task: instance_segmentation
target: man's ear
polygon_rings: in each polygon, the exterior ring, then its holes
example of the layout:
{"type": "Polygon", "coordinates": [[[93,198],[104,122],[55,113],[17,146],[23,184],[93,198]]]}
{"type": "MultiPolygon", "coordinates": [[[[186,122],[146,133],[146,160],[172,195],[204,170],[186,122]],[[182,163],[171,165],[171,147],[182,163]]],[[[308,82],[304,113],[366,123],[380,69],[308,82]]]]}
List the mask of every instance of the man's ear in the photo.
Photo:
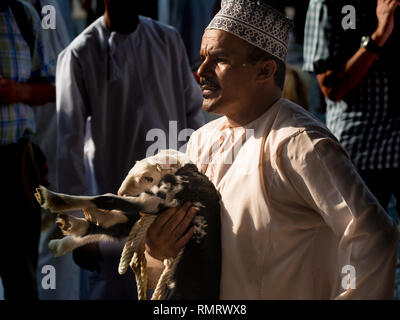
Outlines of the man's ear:
{"type": "Polygon", "coordinates": [[[277,73],[277,64],[275,61],[271,60],[266,60],[268,61],[260,61],[259,64],[258,72],[257,77],[258,80],[264,81],[272,79],[273,81],[276,71],[277,73]]]}

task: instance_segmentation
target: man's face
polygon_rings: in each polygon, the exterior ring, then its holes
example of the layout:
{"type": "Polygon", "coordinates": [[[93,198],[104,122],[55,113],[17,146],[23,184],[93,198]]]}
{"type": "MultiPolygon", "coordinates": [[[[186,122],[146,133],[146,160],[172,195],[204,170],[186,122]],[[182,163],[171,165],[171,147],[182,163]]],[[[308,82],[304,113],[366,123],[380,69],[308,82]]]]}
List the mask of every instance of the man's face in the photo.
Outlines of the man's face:
{"type": "Polygon", "coordinates": [[[128,1],[124,0],[105,0],[105,7],[108,13],[110,20],[112,30],[120,33],[127,34],[132,32],[136,29],[136,25],[137,17],[139,13],[140,6],[140,2],[131,0],[128,1]]]}
{"type": "Polygon", "coordinates": [[[213,29],[207,29],[203,35],[200,53],[202,64],[198,70],[199,77],[204,99],[202,108],[206,111],[229,116],[243,111],[243,108],[252,107],[248,105],[249,99],[254,92],[254,82],[257,71],[256,66],[252,65],[248,62],[248,46],[245,41],[225,31],[213,29]]]}

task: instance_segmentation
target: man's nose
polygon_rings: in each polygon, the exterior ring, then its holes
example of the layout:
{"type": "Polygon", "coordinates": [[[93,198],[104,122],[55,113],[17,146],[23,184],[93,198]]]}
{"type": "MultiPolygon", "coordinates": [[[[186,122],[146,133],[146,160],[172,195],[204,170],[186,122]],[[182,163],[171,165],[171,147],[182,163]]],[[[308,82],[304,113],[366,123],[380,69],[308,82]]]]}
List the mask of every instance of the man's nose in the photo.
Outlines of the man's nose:
{"type": "Polygon", "coordinates": [[[211,72],[211,68],[209,58],[205,58],[202,63],[199,67],[197,71],[197,75],[200,77],[205,77],[205,76],[210,74],[211,72]]]}

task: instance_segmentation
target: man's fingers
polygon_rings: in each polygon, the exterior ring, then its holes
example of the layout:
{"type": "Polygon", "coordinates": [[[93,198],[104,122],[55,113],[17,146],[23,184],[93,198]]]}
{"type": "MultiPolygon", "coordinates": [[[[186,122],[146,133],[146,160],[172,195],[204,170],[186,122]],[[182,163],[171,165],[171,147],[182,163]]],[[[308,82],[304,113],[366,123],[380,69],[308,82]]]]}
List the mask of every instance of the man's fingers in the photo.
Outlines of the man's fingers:
{"type": "Polygon", "coordinates": [[[172,218],[179,212],[177,211],[183,210],[183,212],[186,212],[189,208],[191,205],[191,203],[190,202],[186,202],[181,208],[177,207],[168,209],[160,214],[154,222],[155,226],[160,229],[165,227],[165,226],[170,220],[172,218]]]}
{"type": "Polygon", "coordinates": [[[182,233],[180,234],[176,234],[176,231],[182,222],[190,211],[190,203],[185,203],[185,205],[181,207],[169,221],[165,224],[163,228],[163,232],[170,234],[175,234],[176,238],[180,237],[182,233]]]}
{"type": "Polygon", "coordinates": [[[192,237],[194,233],[194,227],[191,227],[187,233],[176,242],[175,247],[178,251],[179,252],[189,241],[192,237]]]}
{"type": "Polygon", "coordinates": [[[189,211],[186,214],[179,225],[176,228],[173,232],[175,236],[179,239],[187,229],[190,225],[198,210],[196,207],[191,207],[189,211]]]}
{"type": "Polygon", "coordinates": [[[194,231],[194,227],[188,229],[198,210],[196,207],[191,207],[192,205],[189,201],[180,208],[170,208],[160,214],[149,229],[148,234],[148,251],[152,256],[158,258],[175,256],[187,243],[193,235],[194,231]]]}
{"type": "Polygon", "coordinates": [[[391,1],[389,0],[388,5],[389,9],[392,10],[396,9],[400,4],[400,0],[393,0],[391,1]]]}
{"type": "Polygon", "coordinates": [[[155,227],[156,225],[158,229],[161,229],[170,218],[175,214],[178,209],[179,208],[170,208],[159,214],[159,215],[155,220],[153,224],[155,227]]]}

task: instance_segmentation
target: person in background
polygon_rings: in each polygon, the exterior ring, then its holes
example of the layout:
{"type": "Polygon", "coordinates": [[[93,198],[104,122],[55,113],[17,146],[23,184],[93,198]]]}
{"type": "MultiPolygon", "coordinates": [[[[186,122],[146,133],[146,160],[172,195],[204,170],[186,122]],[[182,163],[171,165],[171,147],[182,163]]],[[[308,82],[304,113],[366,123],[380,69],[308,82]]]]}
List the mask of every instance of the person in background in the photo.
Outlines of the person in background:
{"type": "MultiPolygon", "coordinates": [[[[40,299],[79,299],[79,268],[74,264],[71,254],[58,258],[54,258],[48,247],[48,242],[53,239],[61,236],[55,223],[56,215],[47,211],[42,211],[42,224],[40,241],[39,246],[39,252],[37,276],[39,279],[43,277],[42,268],[47,265],[55,267],[57,278],[56,288],[49,290],[40,285],[38,287],[39,295],[40,299]]],[[[54,101],[38,108],[34,108],[36,127],[36,132],[31,138],[34,143],[38,145],[45,155],[47,160],[48,168],[48,178],[49,186],[52,190],[56,190],[56,152],[57,138],[56,105],[54,101]]],[[[60,52],[70,43],[72,39],[70,35],[59,5],[59,1],[55,0],[24,0],[31,4],[36,10],[40,17],[44,19],[49,12],[54,12],[55,28],[42,29],[42,32],[46,34],[48,41],[47,50],[52,50],[53,56],[57,57],[60,52]],[[42,9],[47,6],[51,6],[53,11],[44,10],[45,14],[42,14],[42,9]]]]}
{"type": "Polygon", "coordinates": [[[293,65],[287,64],[286,67],[286,71],[284,87],[282,93],[282,97],[291,101],[301,106],[310,112],[309,103],[309,98],[308,100],[310,84],[308,79],[307,74],[303,73],[300,69],[293,65]]]}
{"type": "MultiPolygon", "coordinates": [[[[58,191],[73,194],[117,193],[121,183],[136,161],[145,157],[157,138],[151,135],[156,131],[161,134],[160,139],[165,141],[164,148],[178,148],[187,142],[179,133],[186,128],[196,129],[205,123],[201,107],[202,100],[200,88],[191,73],[184,45],[178,32],[172,28],[139,14],[144,1],[104,0],[105,13],[76,38],[59,56],[57,67],[57,110],[58,124],[57,173],[58,191]],[[85,138],[88,130],[94,145],[89,154],[92,184],[87,179],[88,170],[85,166],[85,138]]],[[[83,247],[74,251],[75,262],[90,271],[87,299],[136,299],[136,284],[132,271],[121,277],[118,273],[118,265],[124,243],[99,243],[83,247]]]]}
{"type": "Polygon", "coordinates": [[[400,96],[398,86],[398,76],[400,72],[400,62],[397,55],[397,47],[400,40],[399,11],[400,1],[396,0],[340,1],[326,0],[311,0],[308,11],[305,32],[303,69],[315,73],[327,105],[326,121],[327,125],[348,152],[363,179],[386,210],[392,195],[397,199],[397,213],[400,217],[400,186],[397,182],[400,178],[400,96]],[[354,28],[343,23],[347,21],[342,11],[345,6],[352,6],[356,15],[351,17],[354,28]]]}
{"type": "Polygon", "coordinates": [[[46,160],[40,149],[29,140],[35,132],[37,124],[34,115],[34,108],[55,100],[54,74],[55,66],[55,58],[47,47],[48,39],[41,27],[41,21],[38,14],[32,6],[22,1],[14,0],[9,0],[0,2],[0,165],[1,171],[0,192],[2,202],[9,206],[3,206],[0,227],[0,246],[3,258],[0,263],[0,275],[3,283],[5,299],[38,299],[36,276],[40,230],[40,208],[33,195],[36,185],[46,183],[46,160]],[[17,235],[14,227],[19,222],[17,235]]]}
{"type": "MultiPolygon", "coordinates": [[[[182,0],[158,0],[159,21],[174,27],[180,32],[185,45],[189,60],[193,73],[197,80],[197,69],[200,64],[199,52],[202,34],[205,28],[212,19],[214,6],[218,6],[220,1],[216,0],[204,0],[200,1],[182,0]]],[[[210,113],[204,112],[205,117],[207,122],[216,118],[217,116],[210,113]]]]}
{"type": "Polygon", "coordinates": [[[202,34],[205,28],[211,20],[214,6],[218,1],[214,0],[190,1],[192,0],[158,0],[159,21],[166,24],[174,26],[180,33],[186,48],[190,63],[192,66],[198,63],[200,46],[202,34]]]}

